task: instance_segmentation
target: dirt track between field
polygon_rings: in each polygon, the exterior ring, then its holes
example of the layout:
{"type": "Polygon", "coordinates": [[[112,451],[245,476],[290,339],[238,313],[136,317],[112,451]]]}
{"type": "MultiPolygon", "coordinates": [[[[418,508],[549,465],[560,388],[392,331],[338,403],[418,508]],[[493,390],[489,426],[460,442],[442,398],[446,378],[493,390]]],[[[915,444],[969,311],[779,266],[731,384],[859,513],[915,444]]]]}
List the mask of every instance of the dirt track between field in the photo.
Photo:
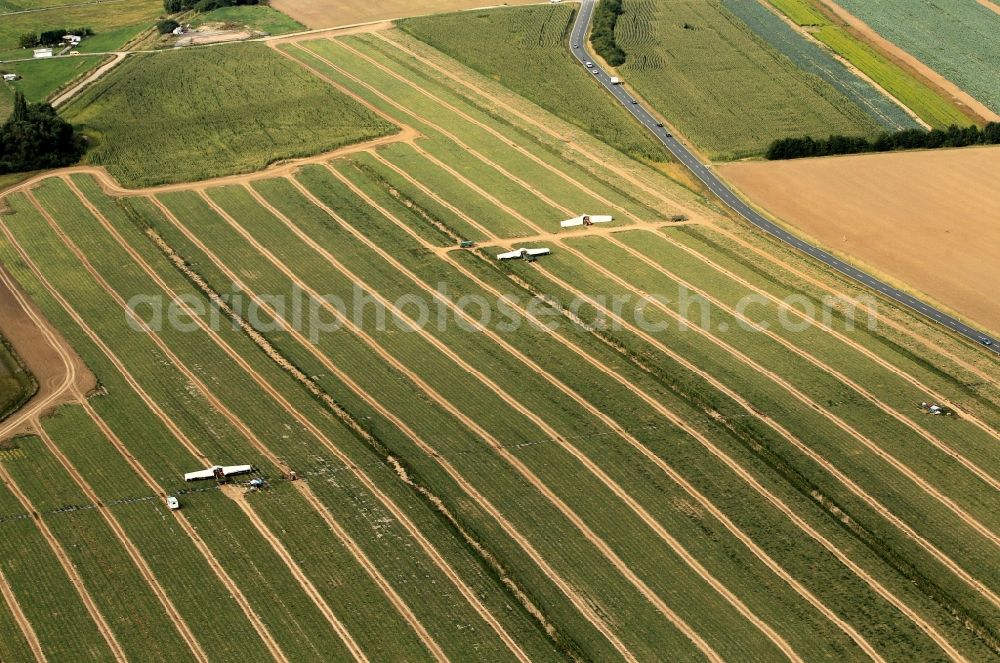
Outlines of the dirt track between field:
{"type": "Polygon", "coordinates": [[[47,659],[42,649],[39,639],[8,582],[0,568],[0,595],[3,599],[4,603],[10,611],[18,627],[28,644],[37,663],[46,663],[47,659]]]}
{"type": "MultiPolygon", "coordinates": [[[[373,580],[386,594],[387,598],[399,611],[436,660],[443,661],[447,658],[403,601],[357,544],[332,517],[308,487],[303,484],[297,484],[299,490],[352,555],[360,566],[371,575],[373,580]]],[[[271,451],[244,422],[237,417],[172,351],[157,334],[149,335],[168,359],[203,395],[214,408],[263,456],[276,467],[288,469],[286,464],[271,451]]],[[[178,297],[144,259],[118,232],[102,214],[94,207],[71,181],[67,180],[70,187],[88,210],[131,258],[154,282],[173,298],[178,297]]],[[[227,350],[233,356],[233,351],[214,331],[201,323],[202,328],[220,348],[227,350]]],[[[349,639],[350,635],[342,626],[338,633],[349,639]]],[[[355,645],[349,644],[354,640],[344,640],[353,653],[355,645]]],[[[121,303],[120,298],[116,293],[110,293],[121,303]]],[[[251,370],[248,364],[243,364],[244,370],[251,370]]],[[[321,606],[321,610],[328,619],[327,611],[321,606]]],[[[272,388],[269,392],[273,397],[276,393],[272,388]]],[[[201,322],[197,315],[191,316],[201,322]]]]}
{"type": "Polygon", "coordinates": [[[1000,330],[1000,298],[988,296],[989,285],[1000,279],[1000,200],[995,193],[995,175],[1000,169],[1000,147],[990,146],[780,161],[731,164],[719,167],[720,174],[763,208],[827,246],[831,246],[947,304],[961,314],[993,330],[1000,330]]]}
{"type": "MultiPolygon", "coordinates": [[[[848,25],[862,40],[872,45],[879,51],[893,61],[927,81],[931,86],[942,92],[965,111],[978,117],[983,121],[1000,121],[1000,115],[914,56],[881,35],[860,19],[856,17],[834,0],[820,0],[821,5],[837,18],[848,25]]],[[[990,0],[980,0],[988,3],[990,0]]]]}
{"type": "Polygon", "coordinates": [[[0,333],[15,347],[19,357],[34,376],[39,390],[23,407],[0,424],[0,441],[26,431],[32,420],[54,410],[59,406],[76,400],[76,393],[88,393],[96,387],[96,379],[69,344],[52,326],[13,278],[0,265],[0,333]]]}
{"type": "MultiPolygon", "coordinates": [[[[717,388],[731,397],[741,404],[751,416],[756,416],[762,419],[765,423],[773,428],[798,448],[806,450],[811,457],[818,456],[809,447],[794,437],[786,430],[768,417],[762,417],[757,409],[740,396],[720,383],[713,377],[708,375],[685,359],[685,358],[678,356],[660,343],[651,338],[646,339],[671,356],[677,361],[691,370],[701,375],[717,388]]],[[[956,564],[941,554],[937,554],[938,559],[951,567],[961,577],[969,582],[974,587],[990,600],[995,600],[995,595],[984,585],[977,580],[973,578],[956,564]]],[[[919,623],[924,630],[929,633],[938,641],[947,645],[946,641],[942,638],[925,622],[916,617],[916,623],[919,623]]],[[[515,211],[508,208],[508,212],[514,216],[519,218],[526,224],[530,226],[534,224],[528,219],[520,215],[515,211]]],[[[395,223],[408,232],[412,236],[422,243],[426,244],[426,242],[418,237],[411,231],[407,230],[405,225],[396,218],[395,223]]],[[[571,292],[575,292],[580,296],[584,295],[568,284],[557,280],[558,283],[571,292]]],[[[766,370],[765,374],[771,375],[773,379],[777,379],[787,387],[791,387],[788,383],[778,376],[766,370]]],[[[662,412],[662,406],[646,396],[646,401],[662,412]]],[[[817,405],[815,409],[820,410],[828,419],[834,416],[821,408],[817,405]]],[[[601,269],[607,275],[617,278],[599,264],[596,268],[600,271],[601,269]]],[[[835,548],[830,544],[828,549],[835,554],[842,554],[835,548]]],[[[888,592],[884,588],[878,589],[882,586],[877,586],[877,590],[885,596],[888,592]]],[[[353,188],[358,195],[364,195],[344,179],[344,182],[353,188]]],[[[821,459],[824,466],[833,467],[825,459],[821,459]]],[[[889,599],[898,605],[898,600],[894,596],[889,599]]],[[[874,502],[873,498],[865,494],[869,502],[874,502]]],[[[370,204],[377,206],[371,199],[368,199],[370,204]]],[[[382,213],[392,218],[384,209],[382,213]]],[[[574,251],[578,256],[583,257],[582,255],[574,251]]],[[[834,423],[837,423],[837,419],[833,418],[834,423]]],[[[915,616],[911,611],[908,615],[915,616]]],[[[888,511],[880,505],[883,511],[888,511]]],[[[469,273],[470,278],[475,278],[469,273]]],[[[904,607],[904,612],[909,609],[904,607]]],[[[861,441],[867,440],[867,438],[863,438],[861,441]]],[[[570,248],[563,245],[561,245],[565,248],[570,248]]],[[[934,549],[929,549],[933,553],[934,549]]],[[[470,183],[470,186],[476,187],[470,183]]],[[[467,220],[469,217],[463,217],[467,220]]],[[[485,192],[480,192],[485,195],[485,192]]],[[[626,287],[629,287],[626,283],[626,287]]]]}
{"type": "MultiPolygon", "coordinates": [[[[1000,607],[1000,600],[991,589],[967,572],[875,499],[828,461],[769,417],[761,415],[758,409],[683,358],[675,356],[675,360],[701,375],[712,384],[738,401],[750,416],[756,417],[776,431],[796,448],[827,471],[853,493],[910,538],[914,540],[945,566],[987,599],[1000,607]]],[[[658,233],[672,244],[688,252],[723,274],[780,305],[780,300],[759,289],[686,246],[662,234],[658,233]]],[[[395,224],[427,248],[446,258],[454,248],[438,248],[427,242],[396,218],[388,215],[395,224]]],[[[860,352],[874,355],[872,359],[880,364],[885,361],[854,341],[829,328],[823,328],[860,352]]],[[[499,297],[501,293],[484,282],[453,260],[448,260],[453,266],[479,285],[499,297]]],[[[607,369],[579,351],[574,344],[563,342],[602,372],[608,373],[607,369]]],[[[909,375],[886,363],[886,367],[906,377],[918,386],[923,386],[909,375]]],[[[601,234],[610,236],[615,232],[634,229],[630,228],[609,228],[610,232],[601,234]]],[[[415,179],[400,169],[399,174],[414,183],[415,179]]],[[[633,393],[641,394],[633,385],[623,382],[633,393]]],[[[446,204],[445,200],[432,193],[433,198],[440,204],[446,204]]],[[[659,409],[659,404],[647,396],[642,397],[659,409]]],[[[459,216],[468,222],[470,218],[461,211],[456,209],[459,216]]],[[[551,237],[554,241],[565,239],[566,235],[551,237]]],[[[703,504],[710,512],[715,508],[709,504],[703,504]]],[[[626,246],[612,239],[617,244],[630,251],[626,246]]],[[[658,270],[663,268],[659,265],[654,265],[658,270]]],[[[530,317],[526,311],[521,312],[530,317]]]]}

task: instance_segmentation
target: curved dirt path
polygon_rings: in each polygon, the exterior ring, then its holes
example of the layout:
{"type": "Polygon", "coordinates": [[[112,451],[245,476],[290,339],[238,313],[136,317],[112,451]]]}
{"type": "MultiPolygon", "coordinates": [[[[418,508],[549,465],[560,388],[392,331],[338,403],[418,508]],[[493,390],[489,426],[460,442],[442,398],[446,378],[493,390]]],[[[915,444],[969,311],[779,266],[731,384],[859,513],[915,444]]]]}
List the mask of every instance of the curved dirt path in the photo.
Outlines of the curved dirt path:
{"type": "MultiPolygon", "coordinates": [[[[300,481],[295,484],[313,508],[347,549],[355,556],[355,560],[385,593],[387,598],[409,624],[436,660],[447,660],[443,653],[399,596],[357,544],[340,524],[335,521],[311,490],[300,481]]],[[[170,348],[157,334],[149,334],[151,338],[164,355],[226,420],[243,435],[250,445],[276,467],[289,469],[286,463],[275,455],[242,420],[238,418],[170,348]]],[[[176,293],[169,290],[152,268],[126,241],[104,216],[86,197],[68,177],[65,181],[83,205],[143,271],[161,286],[176,301],[176,293]]],[[[113,297],[120,303],[118,294],[114,292],[113,297]]]]}
{"type": "MultiPolygon", "coordinates": [[[[908,69],[915,72],[930,83],[934,87],[942,91],[985,121],[1000,122],[1000,116],[981,102],[914,56],[881,35],[860,19],[856,17],[834,0],[820,0],[821,5],[859,34],[866,41],[895,61],[901,63],[908,69]]],[[[983,4],[989,4],[989,0],[979,0],[983,4]]]]}
{"type": "Polygon", "coordinates": [[[4,464],[0,462],[0,479],[15,497],[25,511],[33,516],[32,520],[41,533],[82,601],[87,612],[96,625],[99,632],[107,644],[110,651],[116,661],[124,663],[128,660],[116,636],[91,595],[77,569],[61,544],[38,513],[32,502],[16,483],[4,464]]]}
{"type": "MultiPolygon", "coordinates": [[[[345,146],[314,156],[277,162],[261,170],[251,173],[218,177],[213,179],[132,189],[123,187],[105,168],[96,166],[74,166],[43,172],[1,192],[0,199],[12,193],[29,191],[43,181],[53,177],[66,177],[76,174],[92,175],[99,183],[106,194],[117,196],[150,195],[191,190],[206,187],[218,187],[230,185],[241,185],[257,180],[283,176],[294,172],[304,166],[312,164],[322,164],[330,160],[357,152],[366,151],[398,142],[412,142],[422,135],[413,127],[403,126],[399,132],[369,141],[345,146]]],[[[400,123],[393,121],[397,127],[400,123]]]]}
{"type": "MultiPolygon", "coordinates": [[[[335,364],[298,330],[289,327],[286,331],[356,395],[389,421],[423,452],[435,460],[466,493],[469,498],[495,519],[504,531],[567,597],[577,610],[600,631],[626,660],[636,660],[591,607],[588,601],[576,593],[568,582],[561,578],[516,528],[448,462],[402,420],[356,383],[354,379],[335,364]]],[[[234,281],[238,280],[238,275],[172,214],[166,211],[167,219],[193,244],[228,278],[234,281]]],[[[281,318],[277,311],[244,283],[243,292],[268,315],[276,320],[281,318]]]]}
{"type": "MultiPolygon", "coordinates": [[[[676,355],[675,359],[735,400],[751,416],[756,418],[776,432],[801,452],[827,471],[853,494],[862,500],[932,555],[938,561],[991,602],[1000,607],[1000,600],[992,590],[965,570],[869,494],[831,463],[797,438],[770,417],[762,413],[750,403],[683,358],[676,355]]],[[[503,294],[480,279],[450,257],[454,247],[436,248],[392,215],[389,219],[427,249],[435,251],[471,280],[495,296],[499,297],[503,294]]],[[[583,354],[571,341],[560,339],[563,344],[568,345],[588,362],[604,372],[609,373],[606,368],[596,362],[588,355],[583,354]]],[[[632,385],[619,379],[621,383],[634,393],[643,397],[648,402],[655,401],[632,385]]],[[[463,211],[457,210],[461,218],[467,218],[463,211]]],[[[435,195],[435,199],[440,203],[446,202],[435,195]]],[[[405,172],[399,171],[402,176],[411,179],[405,172]]],[[[557,239],[566,239],[565,234],[557,239]]],[[[712,510],[706,503],[706,509],[712,510]]]]}
{"type": "MultiPolygon", "coordinates": [[[[712,648],[663,601],[586,523],[521,461],[504,447],[502,443],[443,396],[410,368],[403,364],[369,336],[358,335],[386,362],[405,376],[432,400],[488,445],[546,498],[609,562],[633,586],[672,624],[693,642],[709,660],[722,661],[712,648]]],[[[341,319],[340,312],[328,303],[280,260],[222,210],[218,209],[227,221],[253,246],[292,281],[299,284],[303,291],[322,305],[325,310],[341,319]]],[[[384,306],[395,311],[395,307],[362,281],[296,226],[287,224],[288,229],[325,259],[331,266],[354,280],[371,293],[384,306]]],[[[490,384],[489,378],[472,368],[448,349],[436,346],[484,384],[490,384]]],[[[341,223],[342,219],[326,206],[321,207],[341,223]]],[[[345,327],[354,328],[343,318],[345,327]]],[[[514,401],[508,393],[503,398],[514,401]]]]}
{"type": "Polygon", "coordinates": [[[189,628],[186,621],[177,610],[140,552],[111,511],[105,506],[91,486],[58,447],[42,426],[40,421],[36,420],[33,429],[49,451],[58,461],[89,500],[98,507],[97,509],[144,579],[157,598],[169,618],[187,645],[196,660],[207,663],[208,656],[189,628]]]}
{"type": "MultiPolygon", "coordinates": [[[[347,228],[352,234],[421,289],[444,304],[503,349],[578,404],[657,466],[690,496],[709,512],[773,572],[822,614],[845,632],[874,660],[881,660],[876,651],[849,625],[838,617],[775,561],[706,497],[699,492],[676,471],[628,432],[623,427],[553,375],[543,370],[532,360],[457,306],[449,299],[443,297],[371,240],[352,228],[347,228]]],[[[385,209],[346,179],[341,179],[356,194],[426,248],[432,247],[397,217],[385,209]]],[[[536,422],[556,442],[598,476],[611,480],[584,455],[550,427],[536,422]]],[[[464,267],[446,257],[451,266],[489,293],[501,298],[502,293],[481,280],[464,267]]],[[[644,516],[644,520],[649,525],[654,519],[630,497],[617,495],[644,516]]],[[[521,314],[541,325],[540,321],[524,308],[511,304],[521,314]]],[[[659,522],[649,526],[662,536],[659,522]]],[[[671,412],[671,422],[676,424],[680,419],[671,412]]],[[[561,344],[568,344],[564,338],[556,337],[561,344]]],[[[602,372],[609,373],[608,367],[600,366],[602,372]]],[[[593,358],[587,357],[592,365],[596,363],[593,358]]],[[[689,433],[691,428],[681,426],[689,433]]],[[[661,406],[660,413],[667,411],[661,406]]]]}
{"type": "Polygon", "coordinates": [[[88,392],[96,386],[96,379],[69,345],[52,327],[14,279],[0,265],[0,328],[5,336],[17,349],[19,356],[35,377],[39,390],[22,408],[0,423],[0,441],[9,438],[20,432],[37,417],[65,403],[73,402],[76,398],[74,391],[88,392]]]}
{"type": "Polygon", "coordinates": [[[46,663],[47,659],[36,634],[30,622],[26,616],[1,569],[0,570],[0,595],[9,609],[25,639],[37,663],[46,663]]]}

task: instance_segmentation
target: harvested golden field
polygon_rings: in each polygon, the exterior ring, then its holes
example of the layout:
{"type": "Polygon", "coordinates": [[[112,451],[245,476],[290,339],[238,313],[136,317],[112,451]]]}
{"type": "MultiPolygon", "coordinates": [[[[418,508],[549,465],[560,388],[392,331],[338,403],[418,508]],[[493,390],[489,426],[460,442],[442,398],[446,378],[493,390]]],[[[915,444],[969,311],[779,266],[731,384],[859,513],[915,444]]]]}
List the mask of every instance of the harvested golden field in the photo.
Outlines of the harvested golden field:
{"type": "Polygon", "coordinates": [[[478,8],[495,5],[513,5],[536,4],[536,0],[509,0],[505,2],[491,2],[491,0],[426,0],[417,4],[403,0],[384,0],[374,3],[357,0],[272,0],[271,6],[312,29],[349,25],[368,22],[478,8]]]}
{"type": "Polygon", "coordinates": [[[864,262],[930,296],[968,318],[995,331],[1000,329],[1000,301],[989,293],[989,286],[1000,274],[1000,200],[996,195],[995,173],[1000,169],[1000,149],[993,147],[869,155],[776,162],[750,162],[720,166],[720,172],[755,203],[833,249],[864,262]]]}

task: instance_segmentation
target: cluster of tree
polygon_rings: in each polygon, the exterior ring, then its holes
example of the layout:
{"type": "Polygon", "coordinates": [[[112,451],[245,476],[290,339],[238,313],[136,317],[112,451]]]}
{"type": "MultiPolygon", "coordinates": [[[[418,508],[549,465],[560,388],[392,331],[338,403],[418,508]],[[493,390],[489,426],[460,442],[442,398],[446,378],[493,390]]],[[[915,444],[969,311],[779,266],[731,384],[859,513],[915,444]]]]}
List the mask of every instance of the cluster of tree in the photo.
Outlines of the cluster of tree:
{"type": "Polygon", "coordinates": [[[929,131],[918,129],[905,130],[893,133],[883,133],[873,138],[833,135],[826,139],[815,139],[808,137],[779,139],[770,144],[765,156],[770,160],[794,159],[795,158],[916,149],[927,149],[1000,144],[1000,123],[992,122],[981,128],[975,126],[961,127],[953,125],[944,130],[936,129],[929,131]]]}
{"type": "Polygon", "coordinates": [[[157,22],[156,24],[156,28],[159,34],[165,34],[173,32],[181,24],[177,21],[172,19],[165,19],[157,22]]]}
{"type": "Polygon", "coordinates": [[[164,0],[164,7],[167,12],[171,14],[189,10],[194,10],[200,12],[210,11],[217,8],[241,5],[249,5],[268,4],[268,0],[164,0]]]}
{"type": "Polygon", "coordinates": [[[623,5],[622,0],[603,0],[597,4],[592,22],[591,43],[597,53],[611,66],[619,66],[626,61],[626,53],[617,45],[615,37],[615,27],[620,16],[623,12],[623,5]]]}
{"type": "Polygon", "coordinates": [[[75,132],[72,126],[57,115],[49,103],[29,104],[19,91],[15,96],[13,112],[0,129],[0,174],[29,171],[70,165],[79,160],[85,150],[84,142],[75,132]]]}
{"type": "Polygon", "coordinates": [[[63,41],[63,37],[67,35],[74,35],[82,37],[93,35],[94,33],[92,29],[88,27],[81,27],[72,29],[58,28],[46,30],[39,33],[32,32],[24,33],[19,37],[19,46],[22,48],[33,48],[39,46],[49,46],[57,44],[63,41]]]}

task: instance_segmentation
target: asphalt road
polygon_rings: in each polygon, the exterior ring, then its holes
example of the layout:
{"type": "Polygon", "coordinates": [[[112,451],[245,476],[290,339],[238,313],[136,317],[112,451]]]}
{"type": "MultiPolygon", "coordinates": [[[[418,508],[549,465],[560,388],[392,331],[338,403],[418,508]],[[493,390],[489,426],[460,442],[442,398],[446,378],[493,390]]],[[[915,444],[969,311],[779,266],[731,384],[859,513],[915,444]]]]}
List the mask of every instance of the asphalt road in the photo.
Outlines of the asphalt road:
{"type": "Polygon", "coordinates": [[[975,329],[914,297],[883,282],[828,253],[806,242],[765,218],[742,200],[724,183],[690,152],[685,145],[671,135],[668,129],[657,126],[657,120],[640,104],[636,103],[621,85],[611,85],[610,76],[592,57],[586,37],[596,0],[581,0],[581,6],[571,33],[570,49],[574,57],[583,65],[592,61],[593,67],[587,70],[670,151],[672,155],[683,164],[713,193],[727,206],[759,229],[818,260],[865,286],[975,342],[979,347],[1000,355],[1000,340],[975,329]],[[989,347],[984,342],[993,343],[989,347]]]}

